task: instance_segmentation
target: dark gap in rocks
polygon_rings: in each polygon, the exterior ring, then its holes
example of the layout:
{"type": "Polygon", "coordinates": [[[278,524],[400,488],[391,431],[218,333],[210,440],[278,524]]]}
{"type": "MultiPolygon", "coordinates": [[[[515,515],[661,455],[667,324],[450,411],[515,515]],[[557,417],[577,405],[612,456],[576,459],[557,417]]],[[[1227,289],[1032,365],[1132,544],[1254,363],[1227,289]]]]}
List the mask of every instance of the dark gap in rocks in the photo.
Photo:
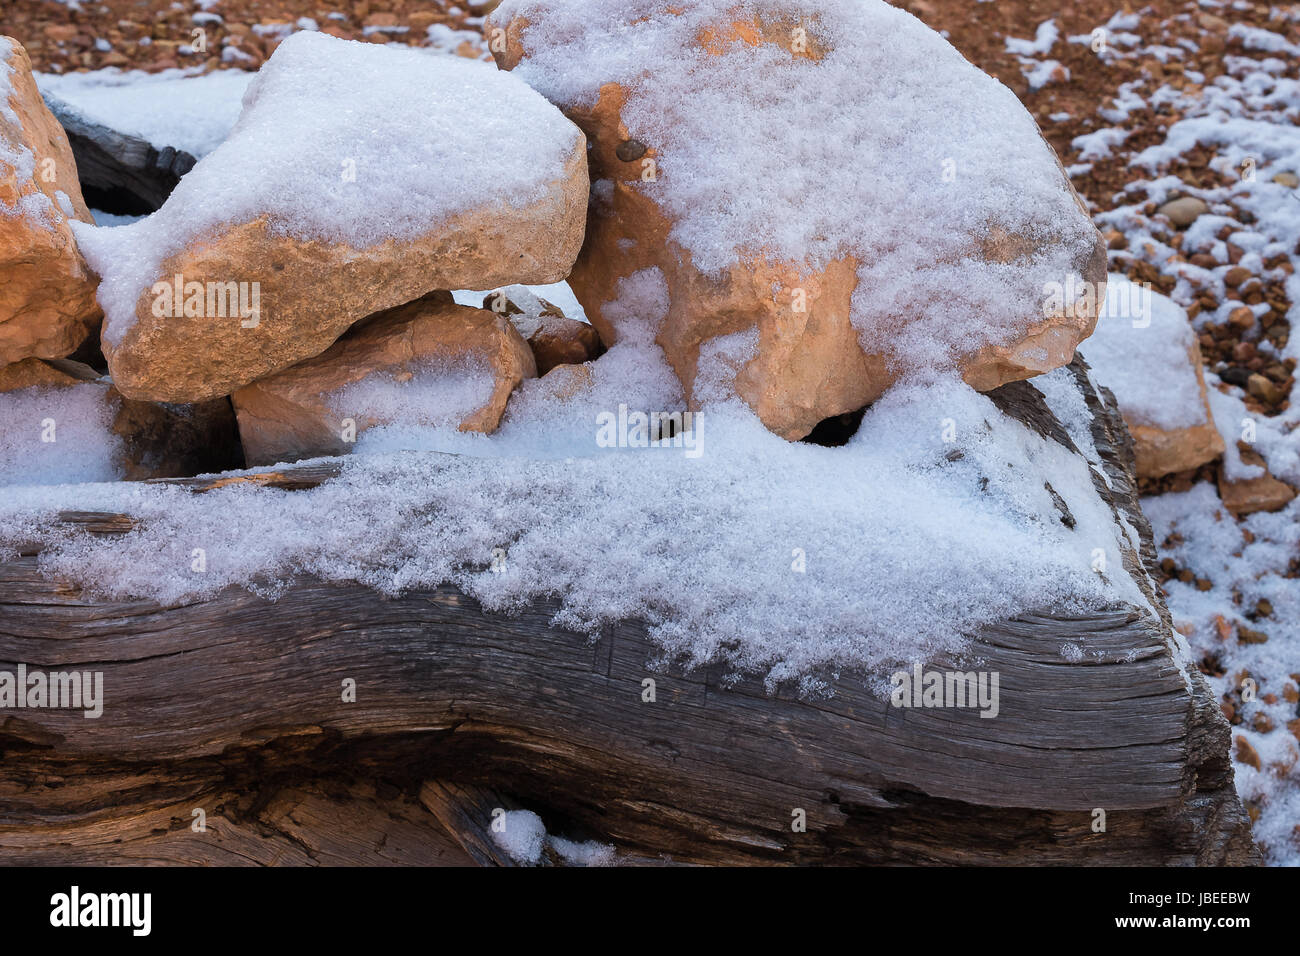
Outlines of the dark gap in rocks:
{"type": "Polygon", "coordinates": [[[102,188],[89,185],[82,182],[82,193],[87,205],[92,209],[116,215],[131,216],[143,216],[155,211],[155,207],[127,189],[118,186],[107,188],[102,188]]]}
{"type": "Polygon", "coordinates": [[[97,326],[81,345],[67,357],[71,360],[88,366],[101,375],[107,374],[107,363],[102,351],[99,328],[97,326]]]}
{"type": "Polygon", "coordinates": [[[835,416],[822,420],[802,442],[829,447],[842,447],[856,434],[868,406],[861,409],[835,416]]]}

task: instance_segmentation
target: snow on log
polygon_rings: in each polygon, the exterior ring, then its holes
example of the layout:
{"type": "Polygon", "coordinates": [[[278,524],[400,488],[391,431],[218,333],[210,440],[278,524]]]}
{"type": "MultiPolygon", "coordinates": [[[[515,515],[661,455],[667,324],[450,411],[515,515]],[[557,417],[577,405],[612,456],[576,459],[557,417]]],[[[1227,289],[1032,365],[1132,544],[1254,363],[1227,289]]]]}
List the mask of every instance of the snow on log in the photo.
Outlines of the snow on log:
{"type": "MultiPolygon", "coordinates": [[[[300,577],[272,602],[239,587],[176,604],[104,599],[43,569],[40,542],[0,565],[0,671],[101,672],[100,717],[69,709],[6,709],[0,733],[7,773],[1,779],[0,862],[504,863],[512,842],[492,839],[492,820],[539,817],[557,837],[542,835],[542,863],[605,859],[570,840],[597,841],[623,862],[763,863],[1246,864],[1257,858],[1233,784],[1227,726],[1200,673],[1186,663],[1148,568],[1154,558],[1148,526],[1137,505],[1129,439],[1109,393],[1096,391],[1078,361],[1042,387],[1017,382],[990,393],[1000,409],[1039,434],[1092,460],[1098,493],[1141,544],[1123,560],[1146,600],[1085,614],[1044,607],[973,634],[965,652],[932,656],[922,670],[997,675],[996,719],[981,717],[990,707],[899,707],[853,667],[829,672],[823,692],[810,695],[723,667],[648,666],[661,650],[638,619],[608,624],[594,638],[552,626],[558,600],[538,599],[515,615],[491,612],[449,584],[383,597],[365,587],[300,577]],[[1061,397],[1072,380],[1077,403],[1072,417],[1061,397]]],[[[246,475],[167,482],[198,494],[235,483],[304,490],[335,479],[338,463],[318,462],[246,475]]],[[[132,515],[64,512],[55,524],[92,537],[130,533],[132,515]]]]}

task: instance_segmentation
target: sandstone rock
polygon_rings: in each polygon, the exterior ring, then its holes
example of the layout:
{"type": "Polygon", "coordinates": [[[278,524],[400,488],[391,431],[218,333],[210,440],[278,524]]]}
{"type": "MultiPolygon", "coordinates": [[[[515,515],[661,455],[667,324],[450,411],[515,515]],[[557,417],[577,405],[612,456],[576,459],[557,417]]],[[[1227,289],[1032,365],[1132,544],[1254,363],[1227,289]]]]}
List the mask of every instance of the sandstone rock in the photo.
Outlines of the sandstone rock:
{"type": "Polygon", "coordinates": [[[1235,482],[1227,480],[1223,468],[1219,468],[1218,487],[1221,502],[1237,518],[1260,511],[1274,512],[1284,507],[1296,497],[1296,490],[1269,474],[1263,458],[1252,448],[1244,443],[1237,443],[1244,464],[1263,468],[1265,473],[1257,478],[1235,482]]]}
{"type": "Polygon", "coordinates": [[[531,348],[537,364],[538,375],[543,376],[557,366],[568,364],[578,365],[596,358],[605,350],[594,327],[587,323],[567,317],[559,307],[537,296],[524,286],[513,286],[487,294],[483,302],[483,308],[507,315],[531,348]]]}
{"type": "Polygon", "coordinates": [[[593,185],[586,240],[569,281],[606,346],[646,319],[696,407],[695,383],[702,349],[721,337],[756,331],[756,343],[734,377],[734,388],[771,430],[791,440],[806,436],[822,419],[861,408],[881,395],[909,362],[928,349],[957,365],[968,383],[985,390],[1064,365],[1096,322],[1095,304],[1076,310],[1043,306],[1044,273],[1029,281],[1031,256],[1051,258],[1051,279],[1081,278],[1099,293],[1105,278],[1106,249],[1063,171],[1022,106],[914,19],[879,4],[863,4],[861,13],[749,18],[716,1],[636,19],[537,0],[505,4],[488,23],[490,46],[500,68],[519,71],[588,133],[593,185]],[[974,90],[1001,111],[996,136],[1024,136],[1022,178],[998,195],[1022,195],[1028,179],[1041,207],[1025,213],[999,208],[984,187],[1001,176],[975,129],[955,134],[885,114],[893,108],[881,89],[928,98],[919,112],[958,118],[974,90]],[[856,168],[861,181],[885,181],[929,151],[932,139],[943,139],[954,171],[965,162],[980,173],[946,178],[943,152],[909,178],[910,209],[883,187],[878,202],[856,202],[825,181],[840,170],[856,168]],[[978,266],[1010,265],[1017,291],[997,296],[957,290],[947,269],[968,257],[978,266]],[[748,135],[744,141],[714,135],[703,118],[745,112],[748,135]],[[859,104],[833,131],[815,126],[822,115],[839,115],[846,98],[859,104]],[[628,57],[575,56],[573,50],[605,50],[618,43],[628,57]],[[810,218],[828,222],[799,240],[785,237],[810,218]],[[902,59],[877,59],[875,51],[905,47],[917,51],[902,59]],[[786,179],[798,184],[769,196],[759,191],[786,179]],[[629,289],[655,286],[659,293],[630,298],[629,289]],[[682,58],[676,51],[685,45],[710,56],[682,58]],[[822,206],[851,209],[839,222],[822,206]],[[755,220],[750,229],[728,225],[740,216],[755,220]],[[700,223],[722,223],[718,238],[700,223]]]}
{"type": "Polygon", "coordinates": [[[1157,210],[1157,214],[1164,215],[1175,227],[1184,228],[1190,225],[1201,215],[1208,212],[1208,206],[1204,200],[1196,197],[1183,197],[1163,204],[1157,210]]]}
{"type": "MultiPolygon", "coordinates": [[[[109,380],[82,363],[62,359],[44,360],[32,358],[0,368],[0,394],[22,393],[47,397],[49,411],[35,415],[36,420],[52,420],[58,428],[67,424],[68,412],[83,414],[101,404],[106,410],[103,440],[112,448],[110,472],[98,477],[120,480],[137,480],[184,477],[242,467],[244,461],[239,447],[233,410],[228,398],[192,405],[156,404],[125,399],[109,380]],[[71,388],[94,397],[88,405],[69,405],[64,399],[71,388]]],[[[75,422],[82,430],[95,428],[95,421],[75,422]]]]}
{"type": "Polygon", "coordinates": [[[95,280],[78,250],[68,220],[91,221],[78,184],[76,166],[64,132],[46,108],[36,88],[27,54],[17,42],[0,36],[0,278],[0,366],[30,357],[60,358],[74,351],[90,334],[101,315],[95,300],[95,280]]]}
{"type": "Polygon", "coordinates": [[[325,353],[239,390],[232,396],[247,459],[252,466],[348,453],[356,436],[373,426],[391,423],[458,424],[461,431],[494,432],[516,385],[537,374],[532,352],[507,318],[492,312],[455,305],[448,293],[437,293],[372,318],[354,328],[325,353]]]}
{"type": "Polygon", "coordinates": [[[221,396],[325,351],[355,322],[438,289],[491,288],[518,282],[542,284],[565,278],[581,243],[588,186],[585,139],[559,112],[523,84],[482,64],[300,33],[284,41],[250,87],[239,124],[224,143],[195,166],[156,214],[119,230],[78,230],[89,259],[104,277],[100,295],[105,306],[104,353],[115,384],[128,397],[166,401],[196,401],[221,396]]]}
{"type": "Polygon", "coordinates": [[[1199,344],[1185,311],[1170,299],[1132,282],[1120,273],[1109,276],[1102,314],[1093,335],[1079,348],[1101,384],[1112,389],[1134,441],[1138,478],[1151,478],[1195,468],[1223,454],[1224,445],[1213,419],[1206,388],[1199,344]]]}

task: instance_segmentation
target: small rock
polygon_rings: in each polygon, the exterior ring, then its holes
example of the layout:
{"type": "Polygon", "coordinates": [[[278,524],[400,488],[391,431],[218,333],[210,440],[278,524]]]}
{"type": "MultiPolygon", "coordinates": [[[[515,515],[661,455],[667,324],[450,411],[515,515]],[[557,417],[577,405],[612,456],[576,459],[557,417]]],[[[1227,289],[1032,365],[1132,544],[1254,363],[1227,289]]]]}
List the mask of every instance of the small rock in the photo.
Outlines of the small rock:
{"type": "Polygon", "coordinates": [[[1239,623],[1237,626],[1237,636],[1240,643],[1249,644],[1261,644],[1268,642],[1268,636],[1262,632],[1254,630],[1239,623]]]}
{"type": "Polygon", "coordinates": [[[1300,184],[1300,178],[1295,173],[1284,171],[1276,174],[1272,177],[1272,181],[1287,188],[1292,189],[1297,188],[1300,184]]]}
{"type": "Polygon", "coordinates": [[[1235,758],[1237,762],[1249,765],[1257,770],[1261,770],[1261,761],[1259,755],[1255,749],[1244,736],[1237,736],[1235,740],[1236,746],[1235,758]]]}
{"type": "Polygon", "coordinates": [[[1219,468],[1218,487],[1220,498],[1226,509],[1238,518],[1256,512],[1274,512],[1286,506],[1295,498],[1297,492],[1285,483],[1266,473],[1258,478],[1230,483],[1224,479],[1223,468],[1219,468]]]}
{"type": "Polygon", "coordinates": [[[1234,266],[1225,273],[1223,281],[1230,288],[1235,288],[1240,286],[1250,278],[1251,274],[1249,270],[1240,266],[1234,266]]]}
{"type": "Polygon", "coordinates": [[[1236,328],[1244,330],[1252,328],[1255,324],[1256,318],[1253,310],[1246,306],[1241,306],[1232,310],[1228,317],[1228,322],[1236,328]]]}
{"type": "Polygon", "coordinates": [[[1245,389],[1251,373],[1248,369],[1235,366],[1229,366],[1219,372],[1220,379],[1227,384],[1234,385],[1245,389]]]}
{"type": "Polygon", "coordinates": [[[1200,216],[1208,211],[1208,205],[1201,199],[1194,197],[1185,197],[1165,203],[1157,209],[1157,214],[1165,216],[1175,227],[1184,228],[1188,226],[1200,216]]]}
{"type": "Polygon", "coordinates": [[[1277,386],[1265,375],[1256,373],[1250,375],[1247,381],[1247,390],[1250,395],[1268,404],[1277,404],[1281,397],[1277,386]]]}
{"type": "Polygon", "coordinates": [[[560,308],[546,300],[538,297],[526,287],[517,285],[489,293],[484,299],[483,308],[507,315],[531,348],[537,363],[538,375],[543,376],[558,365],[578,365],[596,358],[605,351],[596,330],[590,324],[565,316],[560,308]]]}

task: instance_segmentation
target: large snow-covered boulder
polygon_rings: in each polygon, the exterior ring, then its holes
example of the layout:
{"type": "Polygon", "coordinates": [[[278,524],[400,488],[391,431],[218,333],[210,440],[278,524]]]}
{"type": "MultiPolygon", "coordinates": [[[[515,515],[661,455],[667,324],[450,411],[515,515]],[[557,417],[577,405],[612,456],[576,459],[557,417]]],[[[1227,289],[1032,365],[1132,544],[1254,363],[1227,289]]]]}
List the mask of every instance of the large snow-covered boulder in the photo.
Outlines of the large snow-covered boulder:
{"type": "Polygon", "coordinates": [[[102,276],[100,299],[106,314],[102,343],[114,382],[129,397],[178,402],[216,398],[325,351],[353,322],[435,291],[552,282],[565,278],[581,244],[588,186],[584,135],[541,96],[487,64],[351,42],[304,31],[283,42],[249,88],[240,119],[225,142],[196,165],[158,212],[133,225],[111,229],[77,229],[90,263],[102,276]]]}
{"type": "Polygon", "coordinates": [[[648,321],[685,387],[693,393],[701,348],[720,335],[757,330],[733,386],[770,429],[791,439],[806,435],[820,419],[863,407],[902,375],[920,368],[955,366],[981,391],[1066,364],[1095,321],[1096,294],[1078,304],[1047,289],[1105,282],[1105,248],[1054,154],[1016,97],[912,16],[879,0],[823,0],[797,8],[787,0],[708,0],[679,6],[663,0],[634,0],[613,11],[595,0],[505,0],[489,20],[488,41],[500,67],[514,71],[567,112],[592,140],[593,193],[586,242],[570,282],[607,345],[620,339],[627,321],[648,321]],[[634,275],[642,288],[658,285],[662,294],[640,298],[631,316],[621,284],[634,275]]]}
{"type": "Polygon", "coordinates": [[[537,374],[532,351],[508,318],[496,312],[457,306],[448,293],[437,293],[371,319],[349,332],[325,353],[237,391],[233,397],[246,457],[251,466],[348,453],[359,434],[380,424],[451,424],[463,431],[494,432],[512,393],[520,382],[537,374]]]}
{"type": "Polygon", "coordinates": [[[1144,286],[1137,285],[1121,274],[1109,275],[1104,303],[1095,331],[1080,349],[1101,384],[1113,390],[1122,414],[1134,440],[1138,478],[1151,478],[1195,468],[1223,454],[1224,444],[1213,418],[1204,379],[1199,343],[1185,311],[1172,300],[1144,286]]]}
{"type": "Polygon", "coordinates": [[[61,358],[73,352],[88,336],[101,315],[95,300],[95,278],[86,266],[72,234],[70,220],[91,221],[78,182],[76,165],[65,134],[44,104],[35,85],[28,56],[22,46],[10,38],[0,37],[0,288],[0,366],[30,357],[61,358]]]}

